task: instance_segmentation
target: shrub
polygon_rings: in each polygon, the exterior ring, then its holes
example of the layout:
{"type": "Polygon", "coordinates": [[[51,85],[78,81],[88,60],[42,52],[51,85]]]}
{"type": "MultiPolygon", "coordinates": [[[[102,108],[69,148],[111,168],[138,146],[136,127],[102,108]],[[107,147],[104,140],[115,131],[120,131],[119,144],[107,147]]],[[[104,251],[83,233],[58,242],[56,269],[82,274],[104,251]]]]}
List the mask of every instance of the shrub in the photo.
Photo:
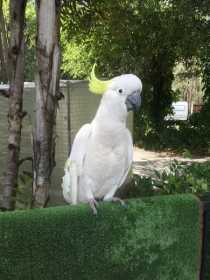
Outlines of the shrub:
{"type": "Polygon", "coordinates": [[[210,129],[208,121],[210,118],[205,110],[200,113],[196,113],[191,116],[188,121],[181,121],[165,122],[164,126],[160,132],[158,132],[151,130],[146,134],[142,138],[141,144],[145,149],[160,150],[169,149],[174,150],[178,152],[183,152],[187,150],[192,154],[199,154],[206,155],[210,153],[210,129]]]}
{"type": "Polygon", "coordinates": [[[162,172],[154,171],[154,176],[150,177],[140,176],[135,174],[126,189],[126,192],[124,192],[125,197],[137,197],[167,194],[188,193],[192,193],[200,196],[209,191],[210,191],[210,161],[202,163],[185,163],[174,160],[168,168],[162,172]]]}
{"type": "Polygon", "coordinates": [[[203,163],[194,163],[189,165],[185,163],[181,163],[175,160],[170,166],[168,170],[163,171],[162,173],[155,171],[157,179],[153,180],[153,185],[159,188],[161,192],[165,194],[184,193],[193,193],[199,195],[206,192],[210,189],[210,161],[203,163]]]}

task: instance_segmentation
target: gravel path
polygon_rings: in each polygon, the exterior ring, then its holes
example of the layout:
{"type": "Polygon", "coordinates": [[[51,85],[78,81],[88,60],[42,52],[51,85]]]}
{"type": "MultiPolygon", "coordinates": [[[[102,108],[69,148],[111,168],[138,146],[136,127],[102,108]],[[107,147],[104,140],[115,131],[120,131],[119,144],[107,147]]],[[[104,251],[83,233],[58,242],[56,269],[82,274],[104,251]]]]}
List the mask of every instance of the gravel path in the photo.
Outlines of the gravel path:
{"type": "Polygon", "coordinates": [[[179,161],[186,162],[203,162],[209,160],[210,160],[210,157],[196,158],[187,158],[180,156],[175,156],[165,152],[158,152],[148,151],[134,147],[134,158],[133,169],[134,173],[141,175],[148,176],[153,176],[154,174],[154,170],[161,171],[162,171],[169,166],[171,162],[175,159],[179,161]]]}

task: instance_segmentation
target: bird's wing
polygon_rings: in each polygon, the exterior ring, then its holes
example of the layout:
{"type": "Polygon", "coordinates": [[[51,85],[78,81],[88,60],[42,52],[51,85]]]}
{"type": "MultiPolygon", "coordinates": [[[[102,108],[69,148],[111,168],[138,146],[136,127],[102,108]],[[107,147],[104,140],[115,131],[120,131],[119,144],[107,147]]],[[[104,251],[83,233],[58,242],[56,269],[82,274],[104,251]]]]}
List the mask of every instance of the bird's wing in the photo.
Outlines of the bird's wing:
{"type": "Polygon", "coordinates": [[[76,162],[80,172],[81,171],[83,166],[83,165],[87,150],[88,141],[91,135],[92,127],[92,125],[90,124],[86,124],[82,126],[76,135],[73,143],[72,148],[70,155],[70,161],[74,161],[76,162]]]}
{"type": "Polygon", "coordinates": [[[124,183],[132,167],[133,157],[133,143],[131,134],[129,130],[127,128],[127,133],[128,137],[127,139],[128,143],[127,148],[128,149],[127,152],[127,160],[125,164],[124,173],[120,181],[119,187],[124,183]]]}
{"type": "Polygon", "coordinates": [[[63,179],[63,183],[62,185],[63,191],[63,195],[65,199],[68,203],[75,204],[77,203],[78,197],[78,177],[81,175],[84,161],[86,154],[87,149],[88,141],[90,137],[92,129],[91,124],[87,124],[83,126],[82,126],[76,135],[73,143],[71,152],[69,157],[66,162],[64,170],[65,172],[63,179]]]}

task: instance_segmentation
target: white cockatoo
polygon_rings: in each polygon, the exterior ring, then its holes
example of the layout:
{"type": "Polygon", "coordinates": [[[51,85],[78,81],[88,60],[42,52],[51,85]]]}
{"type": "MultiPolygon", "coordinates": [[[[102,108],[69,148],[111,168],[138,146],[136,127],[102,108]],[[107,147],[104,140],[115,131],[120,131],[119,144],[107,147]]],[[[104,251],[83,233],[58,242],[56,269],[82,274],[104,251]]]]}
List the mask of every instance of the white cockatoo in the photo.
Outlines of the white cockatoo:
{"type": "Polygon", "coordinates": [[[126,120],[128,115],[128,111],[139,109],[141,102],[141,98],[142,84],[140,79],[136,76],[132,74],[125,74],[114,78],[108,81],[102,81],[96,78],[95,73],[95,64],[90,76],[89,87],[90,91],[96,94],[102,94],[101,101],[95,116],[91,123],[83,125],[78,132],[75,137],[70,155],[66,162],[64,170],[65,172],[62,185],[64,199],[70,204],[85,203],[89,203],[95,214],[96,213],[97,199],[102,199],[105,201],[119,201],[121,200],[113,196],[122,185],[127,177],[132,164],[133,152],[133,145],[131,133],[126,127],[126,120]]]}

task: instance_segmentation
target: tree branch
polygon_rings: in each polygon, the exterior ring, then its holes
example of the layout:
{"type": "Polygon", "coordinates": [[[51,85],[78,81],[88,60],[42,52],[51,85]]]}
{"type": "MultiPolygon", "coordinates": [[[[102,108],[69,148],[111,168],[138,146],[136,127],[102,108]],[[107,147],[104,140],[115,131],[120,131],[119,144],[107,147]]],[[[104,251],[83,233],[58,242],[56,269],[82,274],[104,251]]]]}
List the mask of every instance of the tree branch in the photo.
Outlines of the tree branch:
{"type": "Polygon", "coordinates": [[[33,159],[31,158],[33,157],[25,157],[21,159],[20,159],[18,163],[19,168],[25,161],[31,161],[31,163],[33,159]]]}

